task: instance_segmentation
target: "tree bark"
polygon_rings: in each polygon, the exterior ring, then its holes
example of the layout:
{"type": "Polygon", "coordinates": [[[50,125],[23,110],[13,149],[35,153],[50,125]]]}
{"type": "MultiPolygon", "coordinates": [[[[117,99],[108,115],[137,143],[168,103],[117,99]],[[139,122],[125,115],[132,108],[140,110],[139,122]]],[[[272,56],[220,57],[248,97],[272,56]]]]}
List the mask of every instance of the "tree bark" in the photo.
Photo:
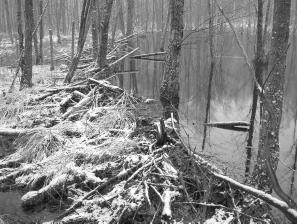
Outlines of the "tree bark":
{"type": "Polygon", "coordinates": [[[50,71],[53,71],[54,70],[54,66],[53,51],[53,37],[52,39],[53,33],[51,29],[49,29],[49,33],[50,45],[50,71]]]}
{"type": "Polygon", "coordinates": [[[164,115],[166,119],[171,117],[171,113],[173,112],[175,118],[178,120],[179,96],[179,84],[180,62],[181,46],[183,35],[183,26],[184,0],[170,0],[169,5],[171,12],[171,26],[168,50],[168,54],[166,58],[164,79],[163,79],[160,90],[160,100],[164,109],[164,115]]]}
{"type": "MultiPolygon", "coordinates": [[[[34,30],[35,24],[34,25],[35,21],[37,26],[37,22],[38,22],[36,18],[37,18],[36,14],[37,14],[36,10],[33,9],[33,19],[32,17],[33,23],[32,31],[33,39],[34,48],[35,58],[35,64],[38,65],[39,65],[39,56],[38,43],[37,32],[33,33],[33,28],[34,30]]],[[[33,5],[34,7],[34,2],[33,5]]]]}
{"type": "MultiPolygon", "coordinates": [[[[214,40],[214,30],[213,15],[212,8],[213,4],[212,0],[208,0],[209,23],[209,45],[210,57],[211,61],[210,64],[210,68],[208,84],[208,89],[206,107],[204,124],[209,122],[210,108],[211,96],[212,86],[212,82],[214,74],[215,66],[215,58],[214,45],[215,47],[214,40]]],[[[205,148],[205,146],[207,131],[207,126],[204,126],[203,136],[202,147],[202,152],[205,148]]]]}
{"type": "Polygon", "coordinates": [[[22,55],[22,53],[24,49],[24,37],[23,33],[22,16],[22,5],[20,0],[16,0],[17,16],[17,22],[18,40],[18,46],[20,54],[19,57],[21,57],[20,62],[20,67],[21,71],[23,71],[24,59],[22,55]]]}
{"type": "MultiPolygon", "coordinates": [[[[100,41],[101,39],[100,45],[98,58],[97,63],[98,67],[103,68],[107,66],[107,62],[106,57],[107,53],[108,37],[109,24],[111,13],[113,2],[113,0],[105,0],[105,4],[104,8],[103,19],[101,27],[102,29],[100,35],[101,33],[101,36],[100,41]]],[[[102,78],[104,78],[103,76],[102,78]]]]}
{"type": "Polygon", "coordinates": [[[75,23],[76,22],[72,21],[72,32],[71,47],[71,61],[74,57],[74,53],[75,43],[75,23]]]}
{"type": "MultiPolygon", "coordinates": [[[[39,33],[39,63],[42,64],[43,64],[43,43],[44,31],[43,24],[43,20],[42,18],[40,22],[39,33]]],[[[42,16],[43,8],[43,0],[40,0],[39,3],[39,15],[42,16]]]]}
{"type": "MultiPolygon", "coordinates": [[[[126,25],[127,29],[126,32],[126,36],[133,34],[133,28],[134,30],[133,24],[133,20],[135,7],[135,3],[134,0],[127,0],[127,20],[126,25]]],[[[138,92],[137,81],[135,72],[129,75],[131,76],[130,77],[131,89],[137,94],[138,92]]],[[[133,71],[135,70],[135,61],[134,59],[130,59],[129,61],[129,65],[128,70],[133,71]]],[[[132,49],[136,48],[135,47],[134,44],[133,39],[130,39],[128,42],[128,46],[132,49]]]]}
{"type": "Polygon", "coordinates": [[[27,87],[32,87],[32,34],[34,22],[33,17],[33,0],[25,0],[25,38],[24,59],[24,65],[20,83],[20,89],[29,88],[27,87]]]}
{"type": "Polygon", "coordinates": [[[97,22],[98,18],[97,13],[96,0],[93,0],[92,3],[91,11],[92,17],[92,37],[93,55],[93,59],[96,60],[98,56],[98,26],[97,22]]]}
{"type": "Polygon", "coordinates": [[[268,178],[272,170],[275,172],[277,167],[279,154],[279,131],[281,120],[284,91],[284,87],[286,63],[286,57],[288,45],[291,1],[287,0],[280,1],[274,0],[273,25],[272,31],[271,50],[269,57],[269,71],[271,71],[264,83],[264,96],[260,96],[263,103],[263,107],[260,124],[259,145],[259,149],[257,159],[257,163],[254,170],[253,179],[258,185],[259,189],[270,192],[273,185],[272,178],[268,178]]]}
{"type": "Polygon", "coordinates": [[[11,22],[9,9],[8,0],[4,0],[5,11],[6,19],[7,30],[10,38],[11,43],[15,43],[14,42],[12,31],[12,26],[11,22]]]}
{"type": "Polygon", "coordinates": [[[61,11],[58,0],[57,0],[56,5],[56,10],[55,8],[56,14],[56,21],[57,37],[57,41],[60,45],[61,43],[60,28],[61,12],[61,11]]]}
{"type": "MultiPolygon", "coordinates": [[[[259,84],[262,85],[263,62],[264,60],[264,49],[263,28],[263,0],[258,0],[257,20],[257,39],[256,48],[257,46],[254,65],[255,67],[255,75],[259,84]]],[[[250,171],[250,166],[252,154],[252,144],[254,132],[254,126],[257,109],[258,96],[258,92],[257,87],[254,83],[253,92],[253,98],[251,115],[250,122],[250,126],[248,136],[246,152],[247,155],[245,167],[245,178],[249,177],[250,171]]]]}
{"type": "Polygon", "coordinates": [[[70,83],[79,62],[81,55],[85,42],[87,34],[88,29],[89,27],[87,23],[88,16],[90,9],[92,1],[93,0],[84,0],[83,2],[83,6],[81,14],[81,19],[80,23],[79,36],[77,47],[77,51],[75,55],[72,60],[72,62],[67,75],[66,76],[64,80],[64,83],[70,83]]]}
{"type": "MultiPolygon", "coordinates": [[[[125,37],[125,26],[123,12],[122,1],[120,0],[117,1],[118,5],[118,11],[119,27],[121,31],[123,37],[124,35],[125,37]]],[[[124,87],[124,78],[123,74],[119,74],[118,76],[119,80],[119,87],[122,88],[124,87]]],[[[122,71],[126,68],[125,67],[124,61],[122,61],[119,66],[119,70],[122,71]]]]}

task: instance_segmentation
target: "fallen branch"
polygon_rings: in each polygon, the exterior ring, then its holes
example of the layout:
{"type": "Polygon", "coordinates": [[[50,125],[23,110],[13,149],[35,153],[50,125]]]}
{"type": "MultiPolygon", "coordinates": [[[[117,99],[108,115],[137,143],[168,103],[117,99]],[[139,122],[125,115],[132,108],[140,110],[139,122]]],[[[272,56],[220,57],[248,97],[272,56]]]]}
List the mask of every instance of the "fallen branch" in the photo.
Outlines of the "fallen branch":
{"type": "Polygon", "coordinates": [[[110,84],[110,82],[103,80],[98,80],[91,78],[88,79],[89,82],[97,85],[102,88],[106,89],[107,91],[111,91],[118,94],[121,94],[125,91],[119,87],[115,86],[110,84]]]}
{"type": "Polygon", "coordinates": [[[64,174],[55,178],[46,186],[37,191],[30,191],[24,195],[21,199],[23,208],[27,209],[40,204],[54,194],[58,192],[61,192],[65,186],[70,185],[75,182],[73,176],[69,176],[68,174],[64,174]]]}
{"type": "Polygon", "coordinates": [[[111,69],[120,62],[138,50],[140,48],[137,48],[133,50],[120,58],[114,62],[110,63],[107,67],[108,68],[97,68],[90,70],[88,71],[92,73],[97,73],[93,75],[93,79],[94,77],[95,79],[101,76],[99,75],[105,72],[109,69],[111,69]]]}
{"type": "Polygon", "coordinates": [[[1,136],[14,137],[18,137],[20,135],[24,134],[29,131],[33,131],[32,130],[28,130],[28,131],[24,129],[20,129],[4,128],[0,128],[0,134],[1,136]]]}
{"type": "Polygon", "coordinates": [[[63,87],[52,89],[47,89],[46,92],[50,92],[57,93],[61,91],[71,91],[69,92],[76,90],[82,90],[87,88],[87,85],[77,85],[75,86],[69,86],[63,87]]]}
{"type": "Polygon", "coordinates": [[[99,87],[96,87],[88,93],[89,94],[84,97],[86,98],[84,98],[75,105],[67,110],[67,112],[62,115],[62,118],[65,119],[69,117],[70,115],[79,110],[83,107],[89,104],[92,100],[95,92],[98,88],[99,87]]]}
{"type": "Polygon", "coordinates": [[[103,184],[99,185],[95,188],[80,199],[68,209],[63,213],[57,217],[55,221],[61,220],[64,217],[72,213],[76,208],[80,207],[83,203],[83,201],[87,199],[93,195],[97,192],[103,189],[107,186],[119,180],[122,180],[128,177],[129,176],[143,164],[141,162],[133,167],[127,170],[125,170],[121,172],[114,177],[111,178],[105,182],[103,184]]]}

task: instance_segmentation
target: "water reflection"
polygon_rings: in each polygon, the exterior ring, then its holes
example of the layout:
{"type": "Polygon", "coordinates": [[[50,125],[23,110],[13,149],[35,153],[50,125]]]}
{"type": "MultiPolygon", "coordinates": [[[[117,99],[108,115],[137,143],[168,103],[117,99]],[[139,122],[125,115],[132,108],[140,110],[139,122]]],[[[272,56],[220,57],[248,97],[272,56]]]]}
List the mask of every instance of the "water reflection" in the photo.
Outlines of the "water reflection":
{"type": "MultiPolygon", "coordinates": [[[[247,67],[235,42],[231,33],[224,32],[224,35],[217,36],[217,49],[216,53],[217,57],[216,74],[214,78],[210,116],[211,122],[222,121],[238,121],[236,120],[249,121],[250,116],[252,91],[253,86],[251,77],[248,71],[247,67]]],[[[180,78],[181,84],[181,101],[180,112],[186,132],[183,137],[197,150],[200,150],[202,139],[202,125],[205,111],[209,65],[209,58],[207,38],[207,33],[196,33],[189,38],[183,48],[181,61],[182,65],[182,69],[180,78]]],[[[296,67],[293,53],[297,50],[292,48],[288,50],[287,64],[286,87],[285,85],[286,94],[284,102],[283,115],[280,134],[280,160],[277,171],[279,181],[285,191],[289,192],[290,183],[293,172],[290,168],[293,163],[295,152],[295,148],[292,149],[294,124],[294,116],[296,109],[296,90],[297,78],[295,74],[296,67]]],[[[243,180],[245,166],[247,133],[229,131],[213,128],[209,130],[209,135],[206,153],[211,156],[211,161],[227,171],[229,175],[235,177],[239,180],[243,180]]],[[[158,86],[161,81],[161,67],[154,68],[153,63],[139,61],[138,65],[141,70],[140,76],[138,82],[141,87],[142,92],[140,94],[150,97],[158,98],[158,86]]],[[[139,43],[144,52],[153,52],[158,51],[158,45],[148,41],[139,43]]],[[[247,34],[243,34],[241,38],[248,51],[251,58],[253,55],[254,44],[246,41],[247,34]]],[[[256,130],[252,152],[254,164],[257,152],[258,140],[258,123],[256,123],[256,130]]],[[[297,190],[294,186],[293,195],[297,199],[297,190]]],[[[158,38],[160,34],[155,32],[154,38],[158,38]]],[[[255,40],[252,35],[249,40],[255,40]]]]}

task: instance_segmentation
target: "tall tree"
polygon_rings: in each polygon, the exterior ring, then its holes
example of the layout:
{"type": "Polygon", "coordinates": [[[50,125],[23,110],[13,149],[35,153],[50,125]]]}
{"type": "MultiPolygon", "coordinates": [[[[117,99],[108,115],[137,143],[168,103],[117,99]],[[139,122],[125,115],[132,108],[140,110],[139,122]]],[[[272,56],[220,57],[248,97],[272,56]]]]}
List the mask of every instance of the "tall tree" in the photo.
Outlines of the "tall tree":
{"type": "MultiPolygon", "coordinates": [[[[44,33],[43,26],[43,19],[41,18],[39,30],[39,63],[42,64],[43,64],[43,38],[44,34],[42,33],[44,33]]],[[[42,16],[43,8],[43,0],[40,0],[39,3],[39,15],[42,16]]]]}
{"type": "MultiPolygon", "coordinates": [[[[133,34],[133,28],[134,30],[133,23],[133,19],[135,12],[134,13],[135,8],[135,4],[134,0],[127,0],[127,20],[126,25],[127,29],[126,32],[126,36],[133,34]]],[[[133,89],[137,95],[138,92],[138,88],[137,85],[136,74],[134,73],[132,74],[130,74],[130,77],[131,89],[133,89]]],[[[128,70],[132,70],[131,71],[135,70],[135,60],[131,59],[129,61],[129,66],[128,70]]],[[[130,39],[128,43],[128,46],[132,49],[134,49],[134,43],[132,39],[130,39]]]]}
{"type": "Polygon", "coordinates": [[[80,26],[79,33],[79,37],[77,45],[77,50],[75,55],[72,60],[69,70],[64,80],[64,83],[70,83],[79,62],[85,42],[89,26],[88,26],[87,22],[92,0],[84,0],[82,9],[81,14],[80,26]]]}
{"type": "Polygon", "coordinates": [[[96,60],[98,56],[98,22],[97,24],[98,18],[97,13],[96,0],[93,0],[92,3],[91,10],[92,18],[92,27],[91,25],[92,31],[92,38],[93,56],[94,60],[96,60]]]}
{"type": "Polygon", "coordinates": [[[12,31],[12,26],[11,22],[10,13],[9,9],[8,0],[4,0],[5,11],[6,19],[7,30],[10,38],[10,40],[13,44],[14,43],[12,31]]]}
{"type": "Polygon", "coordinates": [[[258,185],[258,188],[271,192],[271,189],[274,185],[274,179],[270,177],[275,176],[275,172],[277,167],[279,154],[279,130],[281,121],[284,92],[285,73],[286,65],[286,58],[288,45],[290,17],[291,0],[281,0],[283,1],[274,0],[273,23],[272,31],[271,48],[269,59],[269,74],[263,83],[264,87],[264,93],[261,100],[263,103],[263,107],[260,124],[259,145],[259,149],[257,159],[257,163],[253,173],[254,179],[258,185]]]}
{"type": "Polygon", "coordinates": [[[55,6],[56,17],[56,21],[57,37],[57,41],[60,45],[61,43],[60,27],[61,19],[61,10],[60,5],[58,0],[57,0],[55,6]]]}
{"type": "MultiPolygon", "coordinates": [[[[262,75],[263,71],[264,55],[264,48],[263,29],[263,0],[258,0],[257,17],[257,28],[256,49],[256,53],[254,63],[255,71],[255,75],[259,84],[262,85],[262,75]]],[[[245,170],[245,175],[246,179],[249,176],[250,172],[250,168],[252,153],[252,147],[254,132],[254,126],[257,109],[258,99],[258,90],[256,84],[254,84],[253,90],[253,94],[252,107],[250,121],[250,126],[248,134],[247,146],[247,150],[246,154],[247,154],[245,170]]]]}
{"type": "MultiPolygon", "coordinates": [[[[205,118],[204,123],[208,123],[209,122],[210,106],[211,98],[212,86],[212,82],[214,74],[215,68],[215,52],[214,45],[215,47],[214,40],[214,24],[213,20],[214,20],[212,7],[213,9],[213,4],[212,0],[208,0],[208,4],[209,22],[209,42],[210,62],[210,67],[208,85],[207,100],[206,105],[205,118]]],[[[203,134],[202,150],[204,150],[205,146],[207,131],[207,127],[205,124],[203,134]]]]}
{"type": "Polygon", "coordinates": [[[17,12],[17,23],[18,41],[18,46],[20,54],[20,67],[21,71],[23,71],[24,59],[21,54],[24,49],[24,37],[23,32],[22,15],[22,5],[20,0],[15,0],[16,4],[17,12]]]}
{"type": "Polygon", "coordinates": [[[33,41],[34,46],[35,58],[35,63],[37,66],[40,62],[39,61],[39,48],[38,50],[39,44],[38,46],[37,32],[35,32],[33,33],[34,26],[35,24],[34,24],[36,20],[36,24],[36,26],[38,22],[37,19],[38,21],[37,11],[35,10],[33,10],[33,21],[32,19],[33,23],[32,29],[33,41]]]}
{"type": "Polygon", "coordinates": [[[100,35],[101,35],[100,42],[99,53],[97,61],[98,66],[101,68],[105,67],[107,66],[106,55],[107,57],[107,52],[108,36],[109,24],[111,13],[113,2],[113,0],[105,0],[105,3],[103,16],[102,20],[101,29],[102,29],[100,35]]]}
{"type": "Polygon", "coordinates": [[[170,36],[169,40],[168,53],[165,64],[165,71],[164,78],[161,85],[160,92],[160,100],[164,109],[165,113],[164,112],[165,118],[169,118],[172,111],[176,119],[178,119],[179,97],[179,85],[180,61],[181,47],[183,35],[183,31],[184,23],[183,25],[184,4],[184,0],[173,0],[169,1],[171,24],[170,36]]]}
{"type": "Polygon", "coordinates": [[[28,87],[32,87],[32,34],[34,22],[33,17],[33,0],[25,0],[25,37],[24,58],[24,65],[20,83],[20,89],[26,88],[28,87]]]}

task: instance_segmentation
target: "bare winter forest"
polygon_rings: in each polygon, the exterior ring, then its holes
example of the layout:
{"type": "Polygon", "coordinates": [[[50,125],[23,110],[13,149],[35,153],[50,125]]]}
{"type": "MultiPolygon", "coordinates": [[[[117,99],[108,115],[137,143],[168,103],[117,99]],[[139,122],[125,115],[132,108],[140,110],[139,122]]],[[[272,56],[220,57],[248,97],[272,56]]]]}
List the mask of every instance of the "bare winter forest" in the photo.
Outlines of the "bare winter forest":
{"type": "Polygon", "coordinates": [[[265,223],[278,224],[297,223],[297,132],[297,62],[297,0],[162,0],[0,0],[0,224],[55,223],[71,224],[98,223],[165,223],[242,224],[265,223]]]}

